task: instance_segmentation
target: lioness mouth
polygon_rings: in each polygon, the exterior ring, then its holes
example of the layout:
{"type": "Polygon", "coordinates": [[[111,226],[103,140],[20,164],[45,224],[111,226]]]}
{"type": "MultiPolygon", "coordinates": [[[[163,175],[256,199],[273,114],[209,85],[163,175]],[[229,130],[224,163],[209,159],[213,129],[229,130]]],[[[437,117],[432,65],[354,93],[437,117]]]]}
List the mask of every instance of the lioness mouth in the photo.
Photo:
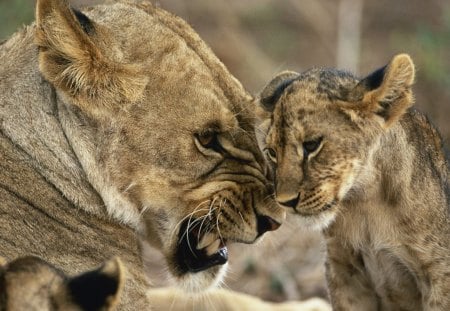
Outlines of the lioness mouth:
{"type": "Polygon", "coordinates": [[[201,225],[191,220],[186,220],[181,226],[179,234],[178,245],[176,256],[177,265],[181,274],[189,272],[199,272],[217,265],[222,265],[226,263],[228,259],[228,250],[226,246],[226,241],[220,237],[216,232],[208,232],[208,230],[202,230],[207,232],[202,235],[201,225]],[[188,225],[194,223],[194,225],[188,225]]]}

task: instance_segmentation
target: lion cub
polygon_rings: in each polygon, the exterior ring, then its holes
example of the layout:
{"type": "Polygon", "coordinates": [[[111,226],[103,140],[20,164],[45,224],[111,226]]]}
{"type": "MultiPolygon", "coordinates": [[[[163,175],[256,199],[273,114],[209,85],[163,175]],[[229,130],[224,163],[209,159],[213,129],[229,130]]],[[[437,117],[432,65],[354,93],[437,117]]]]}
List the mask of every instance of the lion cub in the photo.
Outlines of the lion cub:
{"type": "Polygon", "coordinates": [[[120,295],[123,281],[123,269],[119,259],[113,259],[105,263],[101,268],[70,278],[65,275],[59,270],[38,257],[29,256],[17,259],[7,264],[0,256],[0,310],[17,311],[55,311],[59,310],[78,311],[103,311],[114,310],[120,295]]]}
{"type": "Polygon", "coordinates": [[[313,69],[303,73],[283,72],[273,79],[260,94],[259,102],[263,109],[260,114],[265,119],[260,123],[266,134],[261,146],[275,169],[276,196],[278,203],[291,209],[305,225],[323,229],[327,244],[327,277],[333,310],[450,310],[450,221],[449,210],[450,194],[448,176],[449,169],[445,159],[440,135],[423,114],[408,108],[414,103],[411,88],[414,78],[414,66],[409,55],[396,55],[389,64],[360,80],[346,72],[329,69],[313,69]]]}

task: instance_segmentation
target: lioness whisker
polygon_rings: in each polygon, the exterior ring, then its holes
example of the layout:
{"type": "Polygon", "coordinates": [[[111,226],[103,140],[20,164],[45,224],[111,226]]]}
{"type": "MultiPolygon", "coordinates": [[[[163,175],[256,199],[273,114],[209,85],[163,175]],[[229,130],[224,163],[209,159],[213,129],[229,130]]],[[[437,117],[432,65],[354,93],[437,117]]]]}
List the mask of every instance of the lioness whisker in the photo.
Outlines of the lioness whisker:
{"type": "Polygon", "coordinates": [[[216,198],[214,198],[210,205],[208,213],[202,217],[203,219],[200,225],[199,229],[199,233],[197,239],[197,243],[199,243],[200,238],[202,229],[204,222],[208,217],[211,218],[214,211],[218,208],[217,206],[213,208],[211,207],[213,207],[216,200],[216,198]]]}
{"type": "Polygon", "coordinates": [[[203,211],[208,210],[210,210],[205,208],[203,209],[198,209],[201,207],[205,204],[209,203],[210,201],[209,199],[198,204],[196,208],[190,213],[188,214],[179,221],[175,226],[170,235],[171,236],[173,236],[184,221],[189,218],[194,214],[203,211]]]}
{"type": "Polygon", "coordinates": [[[245,223],[242,213],[238,210],[237,209],[238,214],[239,214],[241,219],[243,223],[245,223]]]}
{"type": "MultiPolygon", "coordinates": [[[[220,211],[216,218],[216,225],[218,234],[221,241],[223,242],[223,238],[220,231],[219,224],[219,219],[222,214],[222,211],[220,211]]],[[[222,208],[222,204],[225,202],[225,198],[224,200],[223,198],[219,204],[219,208],[221,209],[222,208]]]]}
{"type": "Polygon", "coordinates": [[[146,211],[151,207],[147,205],[143,205],[139,214],[139,218],[143,218],[142,217],[146,211]]]}
{"type": "MultiPolygon", "coordinates": [[[[181,235],[179,239],[178,244],[180,244],[183,239],[188,236],[189,232],[193,230],[195,227],[195,225],[203,216],[202,217],[195,219],[191,224],[191,221],[189,220],[183,234],[181,235]],[[193,224],[194,226],[192,226],[193,224]]],[[[188,241],[189,243],[189,238],[188,241]]]]}
{"type": "Polygon", "coordinates": [[[131,182],[122,192],[124,194],[125,194],[132,188],[136,186],[136,183],[135,182],[131,182]]]}
{"type": "MultiPolygon", "coordinates": [[[[210,214],[208,213],[196,219],[193,220],[195,221],[191,221],[193,217],[189,218],[189,219],[186,230],[185,231],[181,236],[178,243],[180,244],[184,237],[187,236],[188,233],[194,229],[196,224],[201,221],[203,221],[201,220],[210,214]]],[[[202,210],[197,210],[199,211],[203,211],[208,209],[200,209],[202,210]]],[[[198,235],[200,236],[200,230],[198,235]]],[[[188,238],[188,243],[190,243],[189,240],[188,238]]]]}

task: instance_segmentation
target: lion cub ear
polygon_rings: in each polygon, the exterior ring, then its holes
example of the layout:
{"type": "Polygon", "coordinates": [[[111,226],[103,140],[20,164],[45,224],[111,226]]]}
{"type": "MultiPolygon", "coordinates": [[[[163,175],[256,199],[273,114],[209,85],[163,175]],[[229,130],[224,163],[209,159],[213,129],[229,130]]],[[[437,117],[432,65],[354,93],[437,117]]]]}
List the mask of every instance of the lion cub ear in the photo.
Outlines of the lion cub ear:
{"type": "Polygon", "coordinates": [[[347,100],[351,103],[344,108],[351,108],[366,116],[377,116],[381,122],[383,127],[387,128],[401,118],[408,108],[411,107],[414,101],[411,89],[414,81],[415,71],[414,65],[409,55],[405,54],[399,54],[394,57],[388,65],[379,69],[360,81],[354,89],[350,92],[347,100]]]}
{"type": "Polygon", "coordinates": [[[298,73],[291,71],[283,71],[275,76],[263,89],[260,93],[258,97],[258,101],[260,106],[266,111],[270,113],[273,112],[275,106],[284,91],[299,75],[298,73]]]}
{"type": "Polygon", "coordinates": [[[82,274],[69,280],[68,285],[68,292],[73,302],[83,310],[112,310],[118,302],[124,281],[124,269],[121,262],[118,258],[114,258],[105,263],[103,266],[96,270],[82,274]]]}
{"type": "Polygon", "coordinates": [[[103,39],[107,39],[97,24],[82,13],[71,9],[65,0],[38,0],[36,7],[36,21],[37,27],[35,41],[39,49],[39,67],[44,77],[56,87],[74,98],[77,103],[81,105],[93,100],[97,103],[106,105],[123,100],[135,101],[140,97],[147,82],[146,78],[139,71],[136,65],[130,64],[117,63],[107,58],[98,43],[103,39]]]}

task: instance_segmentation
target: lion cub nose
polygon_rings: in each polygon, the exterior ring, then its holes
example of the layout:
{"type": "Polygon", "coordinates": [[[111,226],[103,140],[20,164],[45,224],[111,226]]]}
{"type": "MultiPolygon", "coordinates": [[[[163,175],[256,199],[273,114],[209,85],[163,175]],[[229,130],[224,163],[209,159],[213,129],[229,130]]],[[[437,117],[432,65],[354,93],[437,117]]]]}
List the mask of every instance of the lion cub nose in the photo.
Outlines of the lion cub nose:
{"type": "Polygon", "coordinates": [[[298,193],[297,196],[294,198],[285,200],[281,200],[278,198],[277,197],[277,202],[281,205],[285,207],[287,207],[295,209],[298,204],[300,200],[300,196],[298,193]]]}
{"type": "Polygon", "coordinates": [[[257,227],[258,237],[268,231],[273,231],[279,228],[281,224],[270,217],[268,216],[258,215],[257,218],[257,227]]]}

